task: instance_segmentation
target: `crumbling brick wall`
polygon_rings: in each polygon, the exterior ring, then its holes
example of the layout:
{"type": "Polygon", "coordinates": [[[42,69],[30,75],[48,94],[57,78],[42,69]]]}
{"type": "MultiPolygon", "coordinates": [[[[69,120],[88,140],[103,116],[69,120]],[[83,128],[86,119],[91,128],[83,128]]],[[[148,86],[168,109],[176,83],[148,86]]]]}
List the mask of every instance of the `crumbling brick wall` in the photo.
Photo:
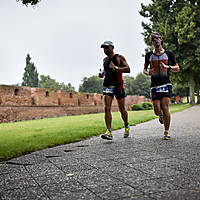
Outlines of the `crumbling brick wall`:
{"type": "Polygon", "coordinates": [[[30,88],[26,87],[12,86],[0,85],[0,105],[8,105],[17,106],[22,105],[24,106],[31,105],[31,100],[30,95],[31,97],[31,92],[30,88]]]}
{"type": "Polygon", "coordinates": [[[58,105],[61,106],[80,106],[80,102],[79,95],[77,92],[68,92],[60,90],[58,90],[58,105]]]}
{"type": "MultiPolygon", "coordinates": [[[[20,121],[25,120],[37,119],[49,117],[65,116],[70,115],[76,115],[94,113],[99,113],[104,112],[104,104],[103,95],[94,93],[95,94],[73,92],[73,93],[60,90],[54,90],[42,88],[35,88],[3,85],[0,85],[0,122],[20,121]]],[[[129,111],[132,104],[151,101],[142,96],[127,96],[126,102],[126,106],[129,111]]],[[[112,111],[118,111],[118,104],[115,98],[112,105],[112,111]]]]}

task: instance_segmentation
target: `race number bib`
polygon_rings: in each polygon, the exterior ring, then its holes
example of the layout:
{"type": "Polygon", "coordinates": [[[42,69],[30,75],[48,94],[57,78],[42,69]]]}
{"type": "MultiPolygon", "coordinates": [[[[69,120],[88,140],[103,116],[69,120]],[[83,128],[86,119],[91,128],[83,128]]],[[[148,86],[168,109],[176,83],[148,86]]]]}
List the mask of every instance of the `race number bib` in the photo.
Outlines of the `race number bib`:
{"type": "Polygon", "coordinates": [[[168,92],[168,85],[164,85],[156,87],[156,92],[168,92]]]}
{"type": "Polygon", "coordinates": [[[115,87],[113,86],[109,87],[104,87],[103,92],[103,93],[108,94],[113,94],[115,90],[115,87]]]}

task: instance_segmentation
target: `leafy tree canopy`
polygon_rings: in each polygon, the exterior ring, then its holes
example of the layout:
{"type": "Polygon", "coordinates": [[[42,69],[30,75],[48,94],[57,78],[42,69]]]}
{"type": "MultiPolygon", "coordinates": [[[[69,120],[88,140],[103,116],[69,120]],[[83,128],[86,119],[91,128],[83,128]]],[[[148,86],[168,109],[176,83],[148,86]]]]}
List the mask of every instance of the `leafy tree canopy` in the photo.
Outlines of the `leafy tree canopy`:
{"type": "Polygon", "coordinates": [[[70,92],[74,92],[75,90],[75,88],[70,84],[72,83],[68,83],[66,86],[63,82],[61,83],[57,82],[56,80],[51,78],[49,75],[45,76],[46,75],[40,75],[39,86],[41,88],[47,88],[57,90],[64,90],[70,92]]]}
{"type": "Polygon", "coordinates": [[[134,95],[134,77],[126,75],[127,76],[123,76],[124,83],[125,89],[125,93],[128,95],[134,95]]]}
{"type": "Polygon", "coordinates": [[[136,77],[133,83],[133,84],[132,88],[133,86],[134,95],[145,96],[146,98],[150,98],[150,86],[151,82],[150,77],[143,74],[144,73],[139,73],[136,77]]]}
{"type": "Polygon", "coordinates": [[[97,76],[92,76],[88,78],[86,77],[83,78],[82,83],[79,87],[79,92],[97,93],[102,93],[102,79],[101,79],[97,76]]]}
{"type": "Polygon", "coordinates": [[[41,0],[15,0],[18,2],[22,2],[22,4],[27,5],[25,6],[32,5],[33,6],[39,3],[41,0]]]}
{"type": "Polygon", "coordinates": [[[56,90],[59,90],[60,89],[59,82],[56,82],[56,80],[51,78],[49,75],[45,76],[46,75],[40,75],[39,86],[41,88],[48,88],[56,90]]]}
{"type": "Polygon", "coordinates": [[[31,58],[29,54],[27,54],[26,60],[26,64],[25,71],[23,75],[23,79],[22,86],[37,87],[38,87],[38,75],[37,70],[34,64],[35,63],[31,63],[31,58]]]}

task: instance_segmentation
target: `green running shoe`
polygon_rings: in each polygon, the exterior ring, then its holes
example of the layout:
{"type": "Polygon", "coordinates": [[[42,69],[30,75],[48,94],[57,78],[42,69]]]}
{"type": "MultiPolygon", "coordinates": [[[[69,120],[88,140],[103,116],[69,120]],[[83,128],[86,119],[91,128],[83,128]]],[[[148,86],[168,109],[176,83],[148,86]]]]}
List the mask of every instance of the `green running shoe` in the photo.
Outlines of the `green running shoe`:
{"type": "Polygon", "coordinates": [[[130,127],[128,126],[129,127],[125,127],[124,138],[128,138],[129,136],[130,127]]]}
{"type": "Polygon", "coordinates": [[[110,131],[107,129],[106,133],[102,135],[101,136],[102,139],[111,140],[113,139],[113,137],[110,131]]]}

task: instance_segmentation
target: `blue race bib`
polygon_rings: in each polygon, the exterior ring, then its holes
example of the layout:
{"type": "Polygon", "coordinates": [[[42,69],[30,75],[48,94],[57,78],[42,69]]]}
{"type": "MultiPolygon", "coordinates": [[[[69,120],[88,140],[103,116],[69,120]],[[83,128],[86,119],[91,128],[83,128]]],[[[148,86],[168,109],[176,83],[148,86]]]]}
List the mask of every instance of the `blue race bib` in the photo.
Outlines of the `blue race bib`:
{"type": "Polygon", "coordinates": [[[103,92],[104,93],[109,94],[113,94],[115,90],[115,87],[113,86],[109,86],[111,87],[104,87],[103,92]]]}
{"type": "Polygon", "coordinates": [[[156,87],[156,92],[168,92],[168,85],[164,85],[156,87]]]}

